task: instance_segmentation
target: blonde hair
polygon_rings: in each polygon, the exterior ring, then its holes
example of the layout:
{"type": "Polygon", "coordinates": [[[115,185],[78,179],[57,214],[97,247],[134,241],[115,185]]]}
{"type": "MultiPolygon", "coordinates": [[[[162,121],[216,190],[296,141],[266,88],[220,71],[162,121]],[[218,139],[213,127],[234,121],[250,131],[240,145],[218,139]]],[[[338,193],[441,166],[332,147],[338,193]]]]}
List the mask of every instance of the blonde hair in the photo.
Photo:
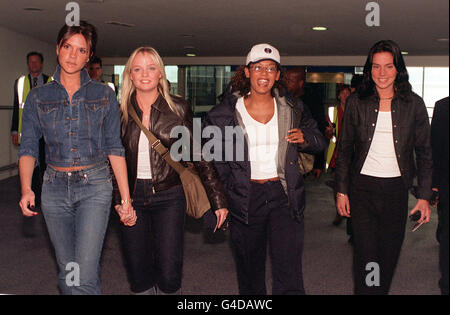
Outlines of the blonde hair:
{"type": "Polygon", "coordinates": [[[128,60],[124,69],[123,76],[121,94],[121,104],[120,106],[125,122],[128,122],[128,108],[131,104],[131,96],[135,91],[135,87],[130,77],[132,63],[137,54],[141,53],[150,55],[155,64],[158,68],[161,74],[157,88],[158,92],[161,94],[168,104],[171,110],[178,115],[180,115],[178,108],[171,98],[170,93],[163,62],[160,56],[157,51],[153,48],[149,46],[143,46],[145,47],[140,47],[133,51],[128,60]]]}

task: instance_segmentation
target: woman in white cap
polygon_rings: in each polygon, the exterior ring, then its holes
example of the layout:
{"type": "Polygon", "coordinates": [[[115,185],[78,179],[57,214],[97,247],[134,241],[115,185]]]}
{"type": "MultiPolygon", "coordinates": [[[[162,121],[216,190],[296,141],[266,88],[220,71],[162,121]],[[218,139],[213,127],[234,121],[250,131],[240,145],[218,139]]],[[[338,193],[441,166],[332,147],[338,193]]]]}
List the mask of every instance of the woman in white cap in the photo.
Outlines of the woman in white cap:
{"type": "Polygon", "coordinates": [[[232,221],[231,226],[231,241],[234,248],[240,294],[266,294],[265,274],[266,244],[269,238],[271,251],[273,294],[304,294],[302,271],[302,257],[304,226],[303,221],[303,213],[305,206],[305,195],[303,179],[298,164],[299,151],[313,154],[325,149],[325,141],[308,111],[304,111],[303,103],[285,96],[284,77],[280,67],[280,56],[278,50],[269,44],[260,44],[252,47],[247,57],[246,64],[238,69],[232,80],[232,93],[226,97],[208,113],[206,124],[216,126],[226,135],[225,129],[232,127],[236,135],[236,140],[222,139],[222,151],[227,153],[220,161],[216,159],[214,164],[226,189],[232,221]],[[234,156],[230,157],[227,152],[233,152],[234,156]]]}

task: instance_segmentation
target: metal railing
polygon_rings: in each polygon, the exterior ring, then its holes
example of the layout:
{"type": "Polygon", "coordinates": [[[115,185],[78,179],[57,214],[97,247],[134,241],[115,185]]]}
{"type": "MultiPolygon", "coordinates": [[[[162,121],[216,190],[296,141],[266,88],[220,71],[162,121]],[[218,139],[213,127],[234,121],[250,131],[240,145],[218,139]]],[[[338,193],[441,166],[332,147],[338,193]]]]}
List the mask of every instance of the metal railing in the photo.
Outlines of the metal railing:
{"type": "Polygon", "coordinates": [[[17,163],[13,163],[5,166],[0,167],[0,172],[11,170],[13,170],[18,168],[18,164],[17,163]]]}

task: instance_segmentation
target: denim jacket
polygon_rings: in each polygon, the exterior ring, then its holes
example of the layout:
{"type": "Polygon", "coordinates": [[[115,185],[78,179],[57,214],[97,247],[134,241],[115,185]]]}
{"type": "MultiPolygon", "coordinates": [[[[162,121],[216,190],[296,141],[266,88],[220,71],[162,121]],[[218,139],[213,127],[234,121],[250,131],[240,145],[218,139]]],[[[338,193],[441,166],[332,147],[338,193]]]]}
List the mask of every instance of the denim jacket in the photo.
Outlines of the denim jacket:
{"type": "Polygon", "coordinates": [[[54,80],[43,86],[32,89],[25,103],[22,121],[22,139],[18,156],[31,156],[37,159],[39,150],[39,140],[43,135],[46,146],[46,160],[47,164],[59,167],[69,167],[90,165],[106,160],[108,155],[125,156],[120,137],[120,115],[119,108],[114,91],[103,83],[91,80],[86,69],[81,70],[81,88],[73,94],[71,102],[60,80],[60,66],[58,65],[53,76],[54,80]]]}

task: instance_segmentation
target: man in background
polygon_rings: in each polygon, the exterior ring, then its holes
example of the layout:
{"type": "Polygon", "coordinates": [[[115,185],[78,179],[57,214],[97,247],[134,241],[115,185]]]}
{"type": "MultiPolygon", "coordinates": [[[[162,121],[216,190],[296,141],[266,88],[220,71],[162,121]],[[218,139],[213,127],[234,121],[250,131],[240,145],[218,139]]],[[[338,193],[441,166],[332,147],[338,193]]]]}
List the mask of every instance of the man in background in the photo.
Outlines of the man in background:
{"type": "MultiPolygon", "coordinates": [[[[320,96],[315,95],[305,87],[306,79],[306,67],[296,67],[288,70],[287,73],[287,87],[289,92],[296,98],[300,98],[310,111],[314,120],[317,122],[319,131],[324,135],[325,134],[325,130],[328,125],[325,114],[325,111],[320,96]]],[[[324,152],[320,152],[314,156],[314,164],[312,172],[316,178],[320,178],[325,166],[325,159],[324,152]]]]}
{"type": "MultiPolygon", "coordinates": [[[[11,139],[13,144],[18,147],[20,145],[22,125],[22,115],[25,103],[29,92],[33,89],[43,85],[52,80],[52,78],[42,72],[44,62],[44,58],[42,54],[38,52],[32,51],[27,54],[26,58],[28,70],[28,74],[20,76],[14,83],[14,91],[13,110],[11,130],[11,139]]],[[[42,137],[39,142],[39,157],[34,170],[32,178],[32,188],[35,193],[35,202],[36,210],[40,208],[42,181],[46,167],[45,158],[45,144],[42,137]]],[[[32,226],[27,224],[30,220],[25,219],[23,229],[25,236],[32,236],[32,226]]]]}
{"type": "Polygon", "coordinates": [[[435,103],[431,127],[431,139],[433,162],[433,168],[432,185],[433,189],[439,196],[437,200],[438,214],[438,228],[437,235],[440,242],[440,248],[439,261],[441,273],[441,277],[439,284],[443,295],[449,295],[449,203],[449,114],[449,96],[435,103]]]}
{"type": "Polygon", "coordinates": [[[114,90],[117,95],[117,90],[114,84],[111,82],[106,81],[102,80],[102,61],[100,57],[96,56],[94,57],[93,57],[91,61],[88,63],[87,68],[89,75],[93,80],[99,81],[107,85],[114,90]]]}

